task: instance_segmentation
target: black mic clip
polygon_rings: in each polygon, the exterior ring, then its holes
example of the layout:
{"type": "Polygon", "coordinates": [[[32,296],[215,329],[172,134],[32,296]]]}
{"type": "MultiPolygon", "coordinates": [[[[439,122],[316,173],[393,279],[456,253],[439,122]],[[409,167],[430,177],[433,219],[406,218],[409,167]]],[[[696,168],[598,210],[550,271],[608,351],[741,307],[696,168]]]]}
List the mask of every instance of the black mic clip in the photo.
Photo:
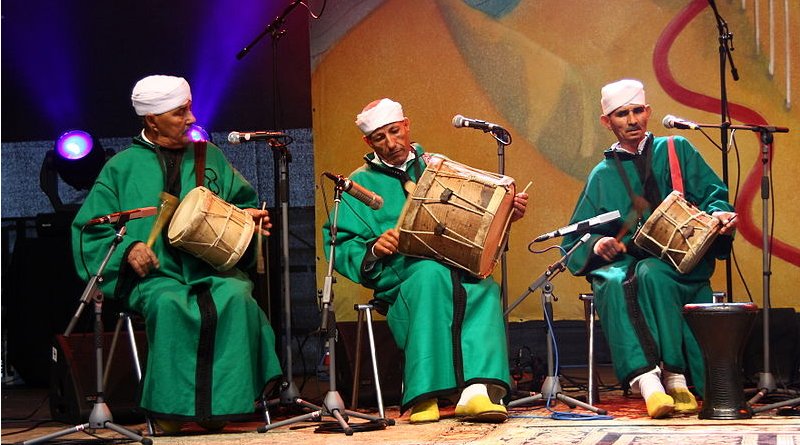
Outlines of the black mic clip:
{"type": "Polygon", "coordinates": [[[340,175],[336,175],[332,173],[326,171],[322,173],[334,182],[335,186],[338,190],[343,191],[347,184],[347,179],[340,175]]]}

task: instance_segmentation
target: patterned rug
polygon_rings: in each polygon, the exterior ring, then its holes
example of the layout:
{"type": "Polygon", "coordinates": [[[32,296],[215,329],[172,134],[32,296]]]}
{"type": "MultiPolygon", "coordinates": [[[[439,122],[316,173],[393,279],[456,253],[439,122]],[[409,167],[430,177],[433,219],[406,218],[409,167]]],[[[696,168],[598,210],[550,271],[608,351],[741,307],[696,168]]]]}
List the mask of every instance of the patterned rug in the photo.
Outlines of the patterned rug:
{"type": "MultiPolygon", "coordinates": [[[[441,409],[443,419],[439,422],[420,425],[409,425],[406,416],[400,417],[397,407],[387,408],[387,417],[396,420],[396,425],[377,431],[359,432],[349,437],[340,432],[320,434],[314,432],[321,422],[300,422],[263,433],[255,432],[263,424],[255,421],[229,424],[221,434],[208,434],[195,425],[187,425],[179,436],[158,436],[153,438],[154,444],[185,445],[215,444],[226,445],[319,444],[400,445],[435,444],[439,445],[474,444],[530,445],[535,444],[606,445],[658,444],[671,445],[717,444],[734,445],[800,445],[800,417],[780,416],[774,411],[757,414],[752,419],[729,421],[699,420],[696,415],[681,415],[659,420],[648,419],[641,398],[625,396],[618,392],[601,394],[601,400],[594,405],[608,411],[610,418],[596,416],[582,409],[569,410],[564,404],[554,404],[552,411],[541,405],[512,408],[508,422],[499,425],[462,422],[452,417],[453,407],[441,409]],[[567,420],[569,413],[582,415],[567,420]]],[[[63,425],[49,424],[21,434],[6,435],[16,429],[3,425],[3,444],[35,438],[62,429],[63,425]]],[[[95,438],[116,438],[121,437],[110,430],[98,430],[93,437],[84,432],[64,437],[55,442],[78,443],[103,443],[95,438]]],[[[131,430],[144,430],[144,424],[130,426],[131,430]]],[[[285,416],[274,415],[273,421],[285,420],[285,416]]],[[[327,416],[322,420],[327,423],[333,420],[327,416]]],[[[351,418],[352,425],[362,421],[351,418]]]]}

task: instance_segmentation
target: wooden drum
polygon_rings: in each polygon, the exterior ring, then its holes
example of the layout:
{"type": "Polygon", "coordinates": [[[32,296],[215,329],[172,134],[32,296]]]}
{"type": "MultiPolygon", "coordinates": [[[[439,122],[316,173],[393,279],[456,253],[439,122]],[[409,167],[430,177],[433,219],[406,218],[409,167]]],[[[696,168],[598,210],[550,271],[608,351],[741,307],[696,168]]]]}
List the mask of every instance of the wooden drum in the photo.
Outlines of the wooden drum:
{"type": "Polygon", "coordinates": [[[477,277],[484,278],[491,273],[498,260],[506,240],[513,208],[513,198],[515,194],[515,184],[512,178],[472,168],[437,155],[432,155],[413,193],[409,196],[397,224],[400,234],[399,251],[407,255],[436,259],[445,263],[465,270],[477,277]]]}
{"type": "Polygon", "coordinates": [[[679,272],[684,274],[689,273],[702,258],[718,235],[721,223],[718,219],[698,209],[686,200],[680,192],[674,190],[655,210],[634,236],[633,242],[644,250],[674,266],[679,272]]]}
{"type": "Polygon", "coordinates": [[[199,186],[190,191],[183,199],[175,212],[168,229],[168,237],[170,244],[187,252],[205,261],[220,271],[225,271],[235,266],[246,250],[253,236],[255,223],[249,213],[223,200],[204,186],[199,186]]]}

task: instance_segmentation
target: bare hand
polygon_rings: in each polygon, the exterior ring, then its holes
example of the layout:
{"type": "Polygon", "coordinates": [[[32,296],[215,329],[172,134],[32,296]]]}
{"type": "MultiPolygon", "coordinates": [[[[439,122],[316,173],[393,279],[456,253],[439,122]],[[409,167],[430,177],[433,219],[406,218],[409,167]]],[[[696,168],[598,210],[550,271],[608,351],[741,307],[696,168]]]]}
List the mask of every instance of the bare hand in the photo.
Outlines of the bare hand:
{"type": "Polygon", "coordinates": [[[523,217],[525,213],[527,206],[528,198],[528,194],[524,192],[515,194],[513,201],[513,212],[511,218],[511,222],[517,221],[523,217]]]}
{"type": "Polygon", "coordinates": [[[627,251],[625,244],[612,237],[602,237],[594,246],[594,253],[600,256],[607,261],[612,261],[619,253],[623,253],[627,251]]]}
{"type": "Polygon", "coordinates": [[[144,243],[140,242],[135,244],[129,252],[126,259],[128,263],[132,268],[140,277],[144,277],[154,268],[159,268],[160,264],[158,259],[153,250],[144,243]]]}
{"type": "Polygon", "coordinates": [[[271,235],[269,230],[272,226],[269,215],[268,211],[259,209],[251,208],[245,208],[247,209],[242,209],[251,215],[256,225],[253,232],[257,234],[260,229],[262,235],[267,236],[271,235]],[[261,222],[261,226],[259,228],[259,222],[261,222]]]}
{"type": "Polygon", "coordinates": [[[722,224],[719,234],[728,234],[733,232],[736,228],[738,224],[738,215],[733,212],[729,212],[717,211],[712,213],[712,216],[718,219],[722,224]]]}
{"type": "Polygon", "coordinates": [[[372,249],[374,254],[379,258],[396,253],[399,245],[399,231],[395,229],[389,229],[379,237],[374,244],[372,249]]]}

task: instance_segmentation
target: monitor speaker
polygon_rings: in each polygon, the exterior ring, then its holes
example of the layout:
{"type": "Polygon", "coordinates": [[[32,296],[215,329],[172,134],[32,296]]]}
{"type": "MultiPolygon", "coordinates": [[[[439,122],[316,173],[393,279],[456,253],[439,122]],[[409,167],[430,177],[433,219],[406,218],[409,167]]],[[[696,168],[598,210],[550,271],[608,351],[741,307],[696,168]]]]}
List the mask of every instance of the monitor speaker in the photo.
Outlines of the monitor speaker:
{"type": "MultiPolygon", "coordinates": [[[[97,385],[94,334],[84,333],[69,336],[57,335],[52,349],[51,362],[51,378],[49,395],[51,416],[54,420],[69,424],[79,424],[87,422],[97,397],[97,385]]],[[[114,354],[111,361],[104,396],[115,422],[126,424],[144,422],[144,416],[138,408],[139,383],[136,376],[130,342],[126,332],[122,332],[119,336],[114,354]]],[[[146,360],[146,339],[144,331],[135,331],[136,343],[141,364],[143,368],[146,360]]],[[[107,360],[114,332],[103,333],[103,366],[107,360]]]]}

